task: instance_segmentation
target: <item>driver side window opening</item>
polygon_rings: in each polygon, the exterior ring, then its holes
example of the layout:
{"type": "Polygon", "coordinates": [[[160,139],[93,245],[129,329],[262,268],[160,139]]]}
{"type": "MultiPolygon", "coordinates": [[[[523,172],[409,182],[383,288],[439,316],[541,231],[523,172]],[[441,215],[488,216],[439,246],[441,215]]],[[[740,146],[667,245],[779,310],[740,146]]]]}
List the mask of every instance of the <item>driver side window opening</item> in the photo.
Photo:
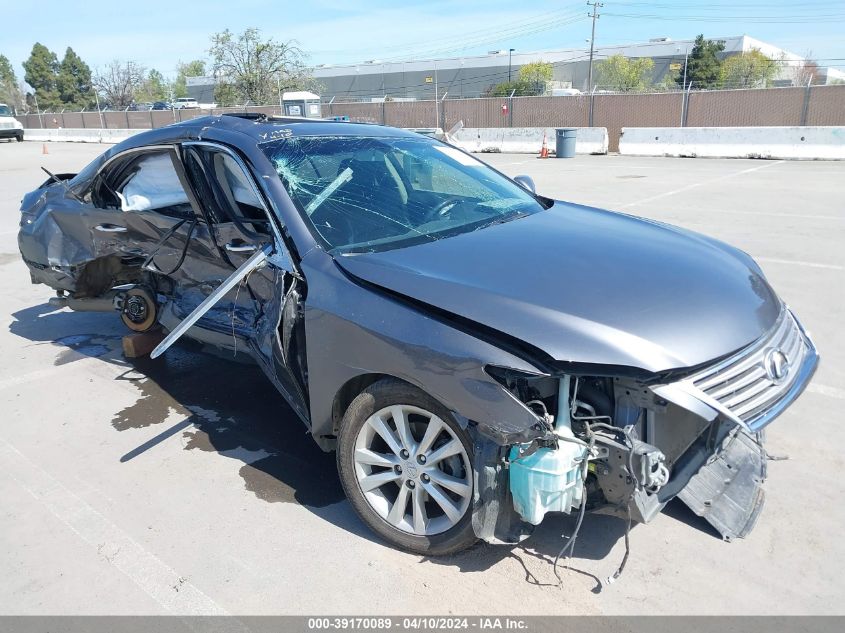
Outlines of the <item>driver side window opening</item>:
{"type": "Polygon", "coordinates": [[[248,176],[234,158],[225,151],[216,148],[196,145],[188,147],[186,153],[186,167],[198,192],[201,201],[214,224],[233,222],[252,232],[263,235],[271,235],[270,219],[248,176]]]}

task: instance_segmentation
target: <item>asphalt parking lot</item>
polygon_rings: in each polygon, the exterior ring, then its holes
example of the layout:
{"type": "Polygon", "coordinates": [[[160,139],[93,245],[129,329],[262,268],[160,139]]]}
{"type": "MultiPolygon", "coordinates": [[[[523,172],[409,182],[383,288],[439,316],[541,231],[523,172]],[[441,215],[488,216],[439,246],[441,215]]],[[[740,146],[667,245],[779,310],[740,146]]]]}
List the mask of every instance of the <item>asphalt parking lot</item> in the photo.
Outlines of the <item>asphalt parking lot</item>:
{"type": "Polygon", "coordinates": [[[843,614],[845,543],[843,451],[838,441],[845,395],[845,163],[580,156],[570,160],[489,154],[480,157],[509,175],[531,174],[542,194],[673,223],[726,240],[752,254],[816,339],[823,361],[808,392],[768,429],[769,452],[790,459],[770,463],[767,503],[756,529],[747,539],[728,544],[680,503],[673,503],[653,523],[632,529],[630,562],[620,581],[597,593],[595,580],[612,574],[623,555],[622,520],[587,516],[572,566],[558,586],[550,562],[575,522],[569,516],[551,516],[519,547],[481,545],[456,556],[433,560],[389,549],[369,533],[343,498],[331,455],[322,453],[258,369],[181,345],[156,361],[127,361],[121,354],[122,325],[116,315],[53,310],[47,303],[49,288],[31,285],[15,245],[20,197],[45,179],[39,165],[56,172],[77,171],[106,146],[53,143],[45,156],[40,143],[0,143],[0,520],[0,614],[446,614],[843,614]]]}

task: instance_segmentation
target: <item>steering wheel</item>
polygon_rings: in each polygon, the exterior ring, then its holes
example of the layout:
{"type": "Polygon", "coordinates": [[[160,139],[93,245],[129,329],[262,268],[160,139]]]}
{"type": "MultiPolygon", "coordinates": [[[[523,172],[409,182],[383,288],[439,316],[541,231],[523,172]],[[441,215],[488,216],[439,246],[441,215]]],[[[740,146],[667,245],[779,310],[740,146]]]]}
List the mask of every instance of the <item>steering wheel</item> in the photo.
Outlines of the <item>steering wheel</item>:
{"type": "Polygon", "coordinates": [[[435,206],[427,211],[424,222],[427,222],[446,216],[451,208],[463,201],[463,196],[453,195],[444,199],[435,206]]]}

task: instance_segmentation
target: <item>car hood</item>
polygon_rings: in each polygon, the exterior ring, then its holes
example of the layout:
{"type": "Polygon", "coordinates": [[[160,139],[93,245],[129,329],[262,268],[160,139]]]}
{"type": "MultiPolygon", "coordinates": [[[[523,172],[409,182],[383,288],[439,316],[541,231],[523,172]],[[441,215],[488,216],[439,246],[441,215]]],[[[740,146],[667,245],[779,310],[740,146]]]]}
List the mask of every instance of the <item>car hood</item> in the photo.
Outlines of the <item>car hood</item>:
{"type": "Polygon", "coordinates": [[[667,225],[626,215],[558,201],[548,210],[502,224],[423,244],[377,253],[347,254],[335,259],[351,275],[499,331],[544,351],[556,361],[634,367],[651,373],[696,366],[735,351],[757,339],[774,325],[782,305],[756,264],[745,253],[713,239],[667,225]]]}

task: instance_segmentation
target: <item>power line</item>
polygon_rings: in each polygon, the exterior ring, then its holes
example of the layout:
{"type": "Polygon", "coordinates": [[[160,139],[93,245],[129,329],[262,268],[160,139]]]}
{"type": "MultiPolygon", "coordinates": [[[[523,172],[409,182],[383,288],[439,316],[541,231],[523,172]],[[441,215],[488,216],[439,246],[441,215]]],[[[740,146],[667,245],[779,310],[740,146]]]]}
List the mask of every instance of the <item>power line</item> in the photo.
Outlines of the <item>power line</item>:
{"type": "MultiPolygon", "coordinates": [[[[573,24],[583,20],[585,16],[578,14],[569,15],[528,28],[520,27],[498,31],[495,35],[477,38],[461,38],[461,44],[457,46],[452,46],[421,51],[416,54],[417,59],[424,56],[440,55],[458,52],[488,44],[498,43],[504,41],[538,33],[573,24]]],[[[415,61],[402,55],[398,55],[386,59],[385,61],[415,61]]]]}
{"type": "Polygon", "coordinates": [[[845,21],[845,13],[806,15],[747,16],[737,15],[725,16],[657,14],[629,13],[621,13],[607,12],[603,15],[633,19],[641,19],[667,21],[685,21],[718,23],[743,22],[755,24],[807,23],[812,24],[819,23],[840,22],[845,21]]]}

